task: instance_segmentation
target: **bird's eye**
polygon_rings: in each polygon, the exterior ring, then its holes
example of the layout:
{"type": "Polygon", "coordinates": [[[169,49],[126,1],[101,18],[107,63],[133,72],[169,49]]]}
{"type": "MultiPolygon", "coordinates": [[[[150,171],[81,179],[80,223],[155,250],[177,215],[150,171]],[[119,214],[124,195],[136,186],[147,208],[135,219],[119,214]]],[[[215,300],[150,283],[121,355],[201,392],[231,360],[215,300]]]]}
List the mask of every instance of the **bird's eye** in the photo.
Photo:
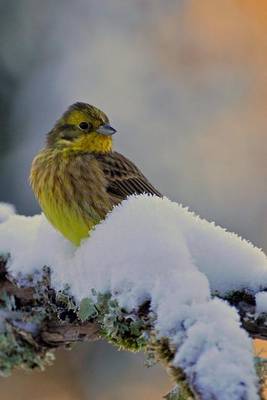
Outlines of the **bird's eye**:
{"type": "Polygon", "coordinates": [[[83,130],[88,130],[89,128],[89,123],[88,123],[84,121],[85,122],[81,122],[79,125],[79,128],[83,130]]]}

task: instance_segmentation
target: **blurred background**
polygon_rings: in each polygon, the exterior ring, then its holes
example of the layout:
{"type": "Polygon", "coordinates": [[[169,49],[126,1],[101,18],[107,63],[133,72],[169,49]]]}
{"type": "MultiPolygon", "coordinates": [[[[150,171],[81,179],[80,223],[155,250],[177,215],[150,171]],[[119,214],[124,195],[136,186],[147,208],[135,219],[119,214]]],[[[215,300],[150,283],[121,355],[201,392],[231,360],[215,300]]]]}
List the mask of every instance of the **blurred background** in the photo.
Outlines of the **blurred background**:
{"type": "MultiPolygon", "coordinates": [[[[125,154],[139,166],[155,186],[173,200],[182,203],[202,216],[238,233],[267,251],[267,133],[267,5],[265,0],[167,0],[163,2],[159,0],[74,0],[22,0],[18,1],[0,0],[0,201],[12,202],[20,213],[30,215],[40,211],[29,187],[27,179],[32,158],[43,145],[46,134],[63,111],[74,101],[85,101],[97,106],[107,113],[113,125],[119,132],[115,138],[116,149],[125,154]]],[[[136,399],[147,400],[158,398],[170,388],[170,383],[164,371],[157,367],[145,369],[142,356],[118,352],[106,344],[97,343],[77,347],[76,351],[59,353],[55,365],[43,373],[37,372],[31,375],[19,373],[0,381],[1,399],[21,400],[32,398],[36,400],[85,400],[89,399],[108,400],[136,399]]]]}

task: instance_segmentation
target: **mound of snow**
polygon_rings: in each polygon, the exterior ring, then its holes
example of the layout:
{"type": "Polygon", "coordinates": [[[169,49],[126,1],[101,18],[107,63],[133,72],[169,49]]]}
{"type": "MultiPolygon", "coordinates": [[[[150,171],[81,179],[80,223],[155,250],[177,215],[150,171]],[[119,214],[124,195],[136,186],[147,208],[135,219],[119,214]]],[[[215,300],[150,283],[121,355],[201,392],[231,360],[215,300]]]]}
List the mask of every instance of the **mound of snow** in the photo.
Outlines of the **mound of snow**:
{"type": "Polygon", "coordinates": [[[58,290],[68,284],[77,301],[89,296],[92,288],[99,292],[111,292],[123,307],[131,311],[148,299],[157,317],[156,326],[158,337],[169,337],[177,349],[174,365],[182,367],[189,379],[195,382],[200,391],[220,400],[238,400],[242,398],[258,399],[251,343],[247,335],[240,327],[239,317],[234,309],[220,299],[211,299],[211,291],[217,291],[223,294],[234,289],[246,288],[256,292],[267,286],[267,258],[263,252],[238,236],[200,218],[185,208],[167,199],[143,195],[133,196],[114,209],[112,213],[92,232],[90,238],[83,241],[80,247],[76,248],[53,229],[43,216],[27,217],[12,215],[0,225],[0,252],[12,254],[8,269],[14,275],[30,273],[46,264],[52,267],[52,285],[58,290]]]}
{"type": "Polygon", "coordinates": [[[15,210],[14,206],[6,203],[0,203],[0,223],[1,223],[5,221],[11,216],[15,214],[15,210]]]}

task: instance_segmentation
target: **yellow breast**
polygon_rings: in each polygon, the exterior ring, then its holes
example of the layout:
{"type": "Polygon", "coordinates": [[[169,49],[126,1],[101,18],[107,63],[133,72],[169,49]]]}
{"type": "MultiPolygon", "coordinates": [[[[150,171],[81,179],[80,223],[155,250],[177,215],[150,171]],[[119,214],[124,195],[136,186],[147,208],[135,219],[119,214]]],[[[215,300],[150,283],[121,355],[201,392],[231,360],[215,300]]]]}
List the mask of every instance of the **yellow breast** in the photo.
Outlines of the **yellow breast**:
{"type": "Polygon", "coordinates": [[[65,237],[78,246],[83,238],[87,237],[90,231],[97,222],[89,219],[87,217],[86,221],[83,216],[78,212],[69,207],[64,201],[55,201],[46,191],[42,191],[41,195],[39,199],[40,204],[47,218],[55,228],[61,232],[65,237]]]}
{"type": "Polygon", "coordinates": [[[68,239],[76,245],[79,245],[82,239],[87,237],[90,231],[101,219],[100,215],[94,207],[93,201],[90,205],[90,195],[85,193],[83,189],[80,190],[78,186],[80,184],[79,179],[75,179],[75,174],[78,171],[69,171],[69,158],[65,156],[61,156],[50,150],[45,149],[34,159],[31,170],[30,181],[34,192],[44,213],[53,226],[63,234],[68,239]]]}

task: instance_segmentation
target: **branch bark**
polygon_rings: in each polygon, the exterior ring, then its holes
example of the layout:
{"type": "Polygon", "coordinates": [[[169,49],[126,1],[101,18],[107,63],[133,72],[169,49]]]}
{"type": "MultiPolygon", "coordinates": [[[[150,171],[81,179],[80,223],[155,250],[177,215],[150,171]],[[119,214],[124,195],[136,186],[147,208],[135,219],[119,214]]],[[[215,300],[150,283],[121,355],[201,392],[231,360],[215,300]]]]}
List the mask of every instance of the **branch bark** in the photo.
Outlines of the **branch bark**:
{"type": "MultiPolygon", "coordinates": [[[[40,297],[39,287],[30,286],[20,287],[8,274],[6,268],[7,260],[0,258],[0,296],[2,299],[6,295],[14,298],[17,308],[16,312],[21,312],[24,317],[29,309],[30,313],[35,309],[42,307],[48,307],[48,311],[47,316],[38,327],[38,331],[34,331],[33,338],[36,342],[36,345],[40,346],[46,349],[56,348],[69,345],[73,343],[87,341],[94,341],[100,339],[99,330],[99,325],[95,322],[88,321],[84,322],[79,321],[71,311],[62,310],[62,304],[57,300],[55,291],[50,287],[49,270],[45,269],[45,273],[42,282],[44,286],[42,288],[42,294],[40,297]]],[[[17,323],[9,319],[9,323],[16,329],[18,329],[17,323]]],[[[23,328],[20,323],[20,332],[22,335],[23,328]]],[[[28,334],[27,325],[25,325],[25,333],[28,334]]]]}
{"type": "Polygon", "coordinates": [[[242,326],[244,330],[246,330],[250,337],[254,339],[258,339],[267,340],[267,314],[263,313],[260,314],[256,312],[256,303],[255,294],[244,290],[245,291],[234,291],[224,297],[219,296],[227,301],[236,308],[240,317],[242,326]]]}

